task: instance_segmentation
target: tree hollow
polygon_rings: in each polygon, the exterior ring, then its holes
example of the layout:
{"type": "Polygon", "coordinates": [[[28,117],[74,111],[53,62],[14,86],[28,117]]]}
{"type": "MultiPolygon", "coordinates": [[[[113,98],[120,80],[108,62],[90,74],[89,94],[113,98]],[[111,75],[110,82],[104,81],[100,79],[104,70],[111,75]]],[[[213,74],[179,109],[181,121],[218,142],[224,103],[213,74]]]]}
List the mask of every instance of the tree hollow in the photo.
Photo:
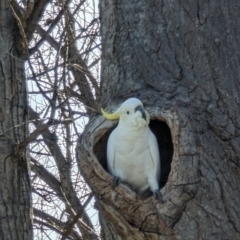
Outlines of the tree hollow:
{"type": "MultiPolygon", "coordinates": [[[[168,126],[166,122],[160,121],[156,119],[151,119],[150,122],[149,126],[151,130],[157,138],[158,146],[160,154],[161,170],[161,175],[159,184],[160,188],[164,187],[168,179],[169,174],[171,170],[171,165],[173,154],[173,146],[170,128],[168,126]]],[[[103,168],[108,172],[107,163],[107,158],[106,154],[107,150],[107,142],[110,135],[113,130],[117,127],[117,122],[113,127],[109,128],[96,143],[94,146],[93,151],[103,168]]],[[[146,161],[148,160],[147,158],[146,161]]]]}

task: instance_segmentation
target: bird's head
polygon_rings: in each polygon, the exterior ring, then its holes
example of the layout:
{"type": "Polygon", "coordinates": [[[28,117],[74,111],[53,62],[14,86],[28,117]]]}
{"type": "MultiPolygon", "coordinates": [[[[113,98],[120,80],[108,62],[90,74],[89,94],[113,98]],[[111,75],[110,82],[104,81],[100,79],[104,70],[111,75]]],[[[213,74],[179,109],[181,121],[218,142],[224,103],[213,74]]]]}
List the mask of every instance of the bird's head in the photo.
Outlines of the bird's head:
{"type": "Polygon", "coordinates": [[[119,119],[119,121],[131,127],[138,128],[140,128],[148,125],[150,120],[149,115],[145,109],[144,110],[142,102],[138,99],[136,98],[130,98],[123,102],[122,104],[115,112],[111,114],[107,113],[102,109],[101,110],[103,114],[104,117],[109,120],[115,120],[119,119]]]}

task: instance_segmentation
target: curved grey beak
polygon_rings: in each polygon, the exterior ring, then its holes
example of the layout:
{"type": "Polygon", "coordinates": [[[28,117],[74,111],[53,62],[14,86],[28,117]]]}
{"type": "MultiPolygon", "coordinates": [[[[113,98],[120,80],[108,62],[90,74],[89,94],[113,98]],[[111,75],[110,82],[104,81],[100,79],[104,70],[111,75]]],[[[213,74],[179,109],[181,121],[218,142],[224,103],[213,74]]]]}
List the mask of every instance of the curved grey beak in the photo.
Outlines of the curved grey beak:
{"type": "Polygon", "coordinates": [[[146,122],[146,114],[142,106],[140,105],[135,108],[135,112],[138,111],[140,111],[142,115],[142,117],[146,122]]]}

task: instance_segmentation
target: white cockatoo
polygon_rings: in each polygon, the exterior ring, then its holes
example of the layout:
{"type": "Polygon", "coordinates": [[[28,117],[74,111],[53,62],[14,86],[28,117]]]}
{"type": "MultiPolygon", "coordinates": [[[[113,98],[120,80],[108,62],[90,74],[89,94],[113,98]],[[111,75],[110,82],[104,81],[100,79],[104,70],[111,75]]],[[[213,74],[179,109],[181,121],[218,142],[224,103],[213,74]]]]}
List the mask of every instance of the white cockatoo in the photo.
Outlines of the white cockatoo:
{"type": "Polygon", "coordinates": [[[154,196],[158,198],[160,202],[163,202],[159,187],[160,171],[160,159],[158,146],[156,138],[149,127],[149,116],[142,103],[138,98],[130,98],[123,103],[114,113],[110,114],[106,113],[103,109],[101,109],[104,117],[109,120],[114,120],[119,119],[118,125],[112,132],[109,137],[107,145],[107,163],[109,172],[114,176],[114,183],[117,184],[121,181],[128,184],[140,194],[145,192],[149,188],[153,192],[154,196]]]}

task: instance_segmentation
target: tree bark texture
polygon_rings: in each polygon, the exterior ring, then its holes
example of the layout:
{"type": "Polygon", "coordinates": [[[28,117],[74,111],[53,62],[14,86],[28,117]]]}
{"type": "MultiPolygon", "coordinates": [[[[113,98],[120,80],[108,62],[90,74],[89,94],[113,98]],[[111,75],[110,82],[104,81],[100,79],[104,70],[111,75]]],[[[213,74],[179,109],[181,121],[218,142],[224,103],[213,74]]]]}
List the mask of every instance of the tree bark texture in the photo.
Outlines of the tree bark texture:
{"type": "MultiPolygon", "coordinates": [[[[107,137],[116,123],[107,121],[99,116],[91,120],[78,145],[78,154],[82,170],[85,177],[96,196],[104,239],[182,239],[186,240],[205,239],[217,240],[240,239],[240,157],[240,98],[240,46],[240,4],[238,0],[223,1],[187,0],[160,1],[148,0],[102,0],[101,4],[102,58],[102,83],[101,90],[103,107],[111,110],[128,98],[134,96],[142,100],[156,126],[154,132],[161,143],[162,132],[157,131],[163,127],[160,122],[165,122],[170,129],[174,155],[163,161],[168,166],[167,181],[161,191],[166,203],[160,204],[152,197],[142,200],[126,186],[121,184],[113,190],[111,186],[112,178],[107,172],[104,164],[106,160],[105,154],[107,137]]],[[[161,157],[166,151],[159,142],[161,157]]]]}
{"type": "Polygon", "coordinates": [[[26,85],[24,71],[24,61],[19,54],[18,50],[22,51],[21,47],[21,38],[19,28],[16,20],[10,7],[10,1],[4,0],[0,2],[0,92],[0,240],[32,239],[31,201],[31,197],[28,162],[25,148],[21,149],[17,147],[19,143],[23,143],[27,133],[27,98],[26,85]]]}

